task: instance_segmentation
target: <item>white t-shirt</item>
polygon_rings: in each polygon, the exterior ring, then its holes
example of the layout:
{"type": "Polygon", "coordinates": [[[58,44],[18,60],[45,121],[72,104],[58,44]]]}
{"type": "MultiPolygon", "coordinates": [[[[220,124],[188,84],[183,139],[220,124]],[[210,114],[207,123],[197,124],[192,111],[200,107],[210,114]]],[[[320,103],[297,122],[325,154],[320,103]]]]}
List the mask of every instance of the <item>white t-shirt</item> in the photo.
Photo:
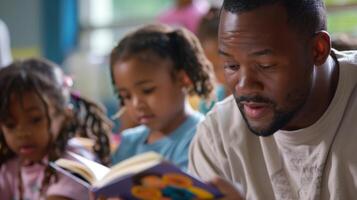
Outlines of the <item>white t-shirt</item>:
{"type": "Polygon", "coordinates": [[[244,197],[249,200],[270,199],[303,199],[331,199],[336,200],[353,199],[357,198],[357,68],[357,51],[336,52],[340,64],[339,79],[336,93],[326,111],[318,121],[309,127],[294,131],[279,131],[268,137],[258,137],[249,131],[232,96],[217,105],[213,110],[198,127],[196,136],[191,145],[189,159],[189,171],[204,179],[208,180],[218,175],[240,185],[244,197]]]}

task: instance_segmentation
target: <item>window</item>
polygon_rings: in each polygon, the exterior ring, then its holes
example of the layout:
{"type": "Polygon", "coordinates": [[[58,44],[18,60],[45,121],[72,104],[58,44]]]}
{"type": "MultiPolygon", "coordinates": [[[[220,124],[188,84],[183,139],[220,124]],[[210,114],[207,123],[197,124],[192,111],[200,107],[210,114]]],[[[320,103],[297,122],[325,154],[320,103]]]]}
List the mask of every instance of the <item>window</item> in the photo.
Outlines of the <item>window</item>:
{"type": "Polygon", "coordinates": [[[174,1],[172,0],[94,0],[80,0],[80,9],[81,45],[88,49],[93,53],[99,55],[103,55],[108,54],[111,49],[126,32],[142,24],[155,21],[155,17],[169,7],[173,5],[174,1]]]}
{"type": "Polygon", "coordinates": [[[333,35],[342,34],[342,33],[351,35],[357,37],[357,0],[325,0],[328,13],[328,28],[329,32],[333,35]]]}

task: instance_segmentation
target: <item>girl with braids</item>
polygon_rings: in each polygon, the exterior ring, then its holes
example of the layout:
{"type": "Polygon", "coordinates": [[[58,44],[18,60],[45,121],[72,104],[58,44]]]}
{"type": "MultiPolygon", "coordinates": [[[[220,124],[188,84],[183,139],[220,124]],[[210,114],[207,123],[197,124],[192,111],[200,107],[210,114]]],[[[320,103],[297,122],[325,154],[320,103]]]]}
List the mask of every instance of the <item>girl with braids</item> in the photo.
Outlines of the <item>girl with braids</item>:
{"type": "Polygon", "coordinates": [[[212,66],[205,56],[197,38],[191,33],[185,29],[173,29],[164,25],[147,25],[124,37],[112,51],[110,58],[110,70],[114,89],[117,93],[120,101],[129,113],[140,125],[122,132],[121,143],[113,155],[113,163],[119,162],[129,157],[148,151],[156,151],[175,164],[185,170],[188,163],[188,149],[198,123],[203,119],[203,115],[193,110],[190,106],[187,99],[188,94],[196,94],[204,98],[208,98],[213,87],[211,82],[212,66]]]}
{"type": "Polygon", "coordinates": [[[70,146],[69,139],[78,136],[91,138],[95,143],[92,150],[102,162],[107,164],[109,159],[109,148],[107,135],[111,129],[111,125],[102,109],[94,103],[71,93],[69,89],[70,84],[59,67],[48,61],[37,59],[30,59],[22,61],[15,62],[0,70],[0,199],[32,200],[45,199],[88,199],[88,191],[82,186],[74,182],[70,178],[56,174],[54,170],[47,164],[61,157],[69,157],[66,151],[70,150],[77,151],[79,146],[70,146]],[[69,105],[72,97],[73,107],[69,105]]]}

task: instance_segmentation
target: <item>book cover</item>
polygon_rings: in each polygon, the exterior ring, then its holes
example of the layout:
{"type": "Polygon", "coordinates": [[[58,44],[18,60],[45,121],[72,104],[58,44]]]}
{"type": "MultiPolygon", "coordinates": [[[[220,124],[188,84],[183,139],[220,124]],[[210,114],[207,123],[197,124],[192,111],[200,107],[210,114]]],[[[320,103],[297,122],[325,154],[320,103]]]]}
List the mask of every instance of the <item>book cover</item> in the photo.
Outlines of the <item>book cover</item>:
{"type": "Polygon", "coordinates": [[[174,165],[166,161],[158,154],[150,152],[126,160],[114,166],[110,169],[104,166],[101,168],[91,166],[94,162],[89,160],[83,163],[86,159],[78,155],[74,155],[78,161],[85,165],[87,170],[91,168],[95,170],[94,172],[84,172],[90,174],[95,174],[99,172],[98,179],[94,178],[90,181],[83,174],[82,170],[75,169],[67,166],[61,166],[61,162],[54,162],[50,165],[61,173],[72,178],[79,183],[87,187],[93,193],[96,198],[120,197],[124,199],[144,200],[176,200],[211,199],[216,199],[223,196],[218,189],[201,181],[186,173],[174,165]]]}

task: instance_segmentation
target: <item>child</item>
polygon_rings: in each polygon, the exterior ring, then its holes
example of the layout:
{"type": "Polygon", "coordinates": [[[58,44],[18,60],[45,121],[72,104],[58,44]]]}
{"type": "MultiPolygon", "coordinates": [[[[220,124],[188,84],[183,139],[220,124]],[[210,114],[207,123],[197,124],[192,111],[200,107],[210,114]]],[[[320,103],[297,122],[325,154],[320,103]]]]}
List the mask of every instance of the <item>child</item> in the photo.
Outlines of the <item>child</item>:
{"type": "MultiPolygon", "coordinates": [[[[67,156],[65,152],[69,149],[68,140],[73,136],[78,135],[94,139],[95,143],[93,150],[104,164],[109,160],[109,148],[107,135],[111,125],[106,119],[103,111],[95,104],[82,98],[77,95],[73,95],[73,101],[76,111],[72,111],[70,107],[70,93],[69,88],[70,82],[63,74],[60,68],[50,62],[38,59],[29,59],[19,62],[15,62],[0,70],[0,191],[1,199],[32,200],[57,198],[55,199],[88,199],[88,192],[84,187],[57,173],[49,166],[49,162],[67,156]]],[[[74,146],[71,150],[77,150],[74,146]]]]}
{"type": "Polygon", "coordinates": [[[184,27],[191,31],[191,32],[196,33],[197,31],[198,24],[201,18],[205,15],[208,10],[209,6],[209,3],[205,0],[176,0],[174,1],[175,5],[162,13],[157,17],[158,21],[158,22],[178,27],[184,27]]]}
{"type": "Polygon", "coordinates": [[[145,26],[126,36],[112,51],[110,59],[112,81],[120,100],[130,114],[142,125],[123,132],[120,145],[113,156],[113,163],[117,163],[131,156],[151,150],[160,153],[166,158],[185,170],[188,163],[188,148],[195,131],[196,125],[204,118],[201,114],[192,110],[187,101],[187,93],[194,93],[204,98],[208,97],[212,89],[211,76],[211,65],[205,56],[197,38],[191,33],[184,29],[174,30],[167,26],[158,24],[145,26]]]}
{"type": "Polygon", "coordinates": [[[215,96],[214,101],[206,102],[203,100],[200,101],[198,106],[200,111],[205,114],[214,106],[215,102],[223,100],[226,96],[230,95],[230,91],[225,85],[224,71],[223,66],[223,62],[218,53],[218,37],[219,15],[219,8],[211,8],[207,14],[203,17],[199,24],[198,31],[198,37],[200,40],[207,57],[212,62],[217,83],[214,90],[215,96]]]}

